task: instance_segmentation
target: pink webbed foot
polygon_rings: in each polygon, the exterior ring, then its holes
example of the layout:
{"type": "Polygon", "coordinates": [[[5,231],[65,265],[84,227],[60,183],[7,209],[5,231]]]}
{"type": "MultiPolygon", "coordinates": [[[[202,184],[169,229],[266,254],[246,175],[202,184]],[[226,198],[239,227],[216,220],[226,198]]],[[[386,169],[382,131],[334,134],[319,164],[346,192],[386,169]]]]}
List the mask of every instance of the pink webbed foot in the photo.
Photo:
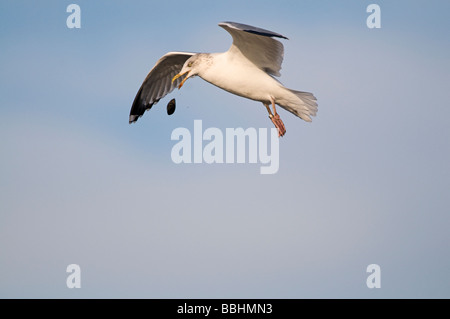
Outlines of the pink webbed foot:
{"type": "Polygon", "coordinates": [[[278,113],[275,113],[275,115],[270,114],[269,117],[272,121],[275,126],[278,130],[278,135],[279,137],[284,136],[284,135],[286,132],[285,126],[278,113]]]}

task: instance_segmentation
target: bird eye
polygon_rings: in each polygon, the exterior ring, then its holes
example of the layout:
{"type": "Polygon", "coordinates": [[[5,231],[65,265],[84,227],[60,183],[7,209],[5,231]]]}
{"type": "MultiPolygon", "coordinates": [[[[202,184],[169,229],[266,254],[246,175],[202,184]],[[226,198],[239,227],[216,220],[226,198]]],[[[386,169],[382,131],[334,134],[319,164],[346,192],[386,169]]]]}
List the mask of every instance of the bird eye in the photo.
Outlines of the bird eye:
{"type": "Polygon", "coordinates": [[[189,62],[187,66],[190,67],[192,67],[193,62],[189,62]]]}

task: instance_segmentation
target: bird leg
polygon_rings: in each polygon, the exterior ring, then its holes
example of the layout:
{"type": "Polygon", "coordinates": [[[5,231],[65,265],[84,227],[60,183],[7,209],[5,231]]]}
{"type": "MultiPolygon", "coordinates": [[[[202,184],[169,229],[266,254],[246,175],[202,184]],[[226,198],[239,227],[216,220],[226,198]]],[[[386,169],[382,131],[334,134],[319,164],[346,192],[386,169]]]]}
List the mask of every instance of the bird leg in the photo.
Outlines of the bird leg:
{"type": "Polygon", "coordinates": [[[273,109],[273,114],[268,104],[263,103],[265,106],[269,114],[269,117],[275,126],[278,130],[278,135],[279,137],[284,135],[286,132],[286,130],[284,124],[279,115],[276,111],[275,104],[275,102],[273,98],[271,98],[271,102],[273,109]]]}

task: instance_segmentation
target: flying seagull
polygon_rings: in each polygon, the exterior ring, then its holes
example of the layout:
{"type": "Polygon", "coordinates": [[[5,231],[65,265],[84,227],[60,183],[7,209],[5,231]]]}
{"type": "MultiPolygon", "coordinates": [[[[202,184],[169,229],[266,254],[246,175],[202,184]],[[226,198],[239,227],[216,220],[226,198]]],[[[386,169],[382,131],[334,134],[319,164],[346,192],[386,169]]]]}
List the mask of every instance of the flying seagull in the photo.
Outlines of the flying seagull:
{"type": "Polygon", "coordinates": [[[232,22],[223,22],[218,24],[232,35],[233,42],[228,51],[221,53],[206,53],[170,52],[161,57],[146,77],[135,98],[130,112],[129,123],[133,123],[157,102],[176,88],[180,89],[188,78],[198,76],[210,83],[229,92],[239,96],[262,102],[266,108],[273,123],[278,130],[279,136],[283,136],[286,131],[284,124],[276,110],[276,104],[307,122],[311,122],[311,116],[315,116],[317,112],[317,106],[316,99],[312,93],[293,90],[286,88],[274,77],[279,76],[284,53],[284,48],[282,43],[274,38],[288,39],[284,36],[274,32],[248,25],[232,22]],[[270,108],[271,104],[273,112],[270,108]]]}

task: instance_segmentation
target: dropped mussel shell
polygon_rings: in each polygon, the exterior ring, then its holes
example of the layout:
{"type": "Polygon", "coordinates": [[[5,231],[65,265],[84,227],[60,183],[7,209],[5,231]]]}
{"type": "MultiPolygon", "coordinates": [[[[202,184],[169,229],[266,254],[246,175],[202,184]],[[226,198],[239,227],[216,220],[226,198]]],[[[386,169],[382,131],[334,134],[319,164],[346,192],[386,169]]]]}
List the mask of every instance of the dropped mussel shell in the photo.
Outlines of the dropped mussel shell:
{"type": "Polygon", "coordinates": [[[172,115],[175,111],[176,105],[175,99],[171,99],[167,105],[167,113],[168,115],[172,115]]]}

